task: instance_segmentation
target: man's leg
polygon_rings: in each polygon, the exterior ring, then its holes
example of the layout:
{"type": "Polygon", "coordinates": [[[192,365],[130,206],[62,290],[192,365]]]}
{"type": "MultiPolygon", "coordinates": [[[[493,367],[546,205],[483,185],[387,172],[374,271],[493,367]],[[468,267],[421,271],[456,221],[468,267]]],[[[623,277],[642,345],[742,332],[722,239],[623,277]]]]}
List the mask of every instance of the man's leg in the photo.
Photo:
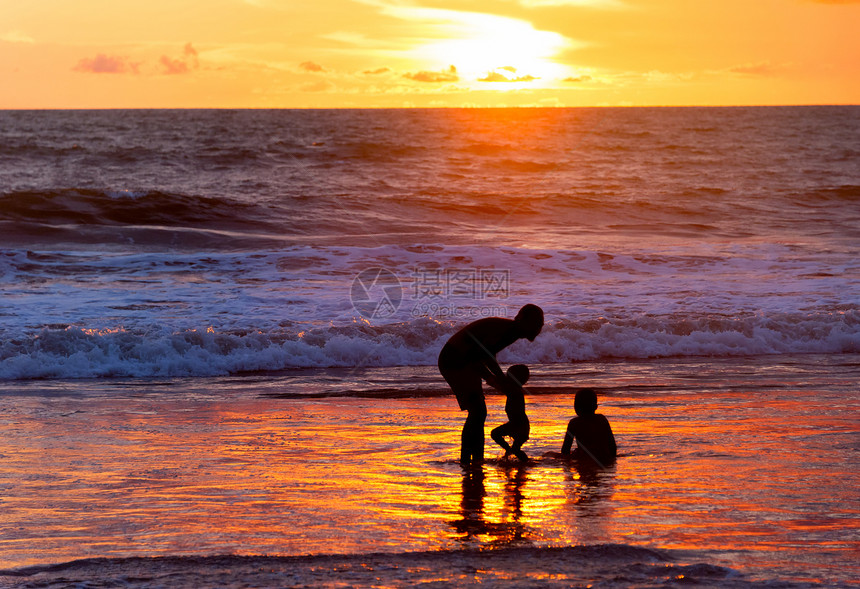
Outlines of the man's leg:
{"type": "Polygon", "coordinates": [[[467,418],[462,431],[461,442],[461,464],[465,466],[482,461],[484,452],[484,426],[487,414],[487,409],[485,400],[482,393],[472,396],[470,399],[467,418]]]}
{"type": "Polygon", "coordinates": [[[449,367],[440,362],[440,371],[456,397],[460,409],[468,411],[461,435],[461,448],[460,461],[463,466],[467,466],[474,460],[483,460],[484,436],[483,430],[487,412],[483,391],[481,372],[470,366],[455,368],[449,367]]]}

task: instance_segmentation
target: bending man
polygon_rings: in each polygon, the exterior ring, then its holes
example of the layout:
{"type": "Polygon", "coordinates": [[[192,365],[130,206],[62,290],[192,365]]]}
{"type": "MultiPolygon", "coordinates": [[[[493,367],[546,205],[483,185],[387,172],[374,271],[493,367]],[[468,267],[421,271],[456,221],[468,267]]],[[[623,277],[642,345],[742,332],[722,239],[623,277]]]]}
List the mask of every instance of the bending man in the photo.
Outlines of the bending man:
{"type": "Polygon", "coordinates": [[[484,424],[487,413],[486,403],[483,392],[482,380],[495,387],[497,383],[504,382],[505,376],[494,356],[518,339],[525,338],[532,342],[541,331],[544,323],[543,311],[536,305],[528,304],[521,308],[514,320],[495,317],[481,319],[464,327],[452,336],[441,350],[438,363],[439,370],[456,396],[460,409],[468,412],[462,432],[460,462],[464,467],[483,460],[484,442],[484,424]]]}

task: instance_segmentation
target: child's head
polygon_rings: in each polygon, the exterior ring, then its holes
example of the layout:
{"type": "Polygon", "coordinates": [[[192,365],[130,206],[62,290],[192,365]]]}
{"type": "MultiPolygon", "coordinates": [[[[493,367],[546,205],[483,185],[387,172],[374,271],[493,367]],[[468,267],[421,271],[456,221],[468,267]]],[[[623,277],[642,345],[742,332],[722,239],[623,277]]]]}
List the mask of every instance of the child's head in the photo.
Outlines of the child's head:
{"type": "Polygon", "coordinates": [[[590,416],[595,414],[598,405],[597,400],[597,396],[595,390],[591,388],[584,388],[577,391],[575,395],[574,406],[575,411],[578,416],[590,416]]]}
{"type": "Polygon", "coordinates": [[[517,384],[522,386],[529,380],[530,372],[527,366],[523,364],[517,364],[509,367],[506,374],[511,379],[517,384]]]}

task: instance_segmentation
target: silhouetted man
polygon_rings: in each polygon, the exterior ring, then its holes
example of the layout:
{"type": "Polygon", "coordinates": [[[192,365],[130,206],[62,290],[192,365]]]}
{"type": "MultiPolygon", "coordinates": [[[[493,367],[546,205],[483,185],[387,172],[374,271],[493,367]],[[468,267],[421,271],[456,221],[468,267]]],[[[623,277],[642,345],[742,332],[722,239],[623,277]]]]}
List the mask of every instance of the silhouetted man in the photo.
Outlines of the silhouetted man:
{"type": "Polygon", "coordinates": [[[523,338],[533,341],[541,331],[544,323],[543,311],[536,305],[528,304],[521,308],[514,320],[494,317],[478,320],[466,326],[453,335],[441,350],[438,363],[440,372],[454,392],[461,410],[466,410],[468,414],[462,431],[460,463],[464,466],[483,461],[484,441],[484,427],[487,411],[482,384],[482,380],[495,387],[506,378],[495,358],[496,354],[517,340],[523,338]]]}

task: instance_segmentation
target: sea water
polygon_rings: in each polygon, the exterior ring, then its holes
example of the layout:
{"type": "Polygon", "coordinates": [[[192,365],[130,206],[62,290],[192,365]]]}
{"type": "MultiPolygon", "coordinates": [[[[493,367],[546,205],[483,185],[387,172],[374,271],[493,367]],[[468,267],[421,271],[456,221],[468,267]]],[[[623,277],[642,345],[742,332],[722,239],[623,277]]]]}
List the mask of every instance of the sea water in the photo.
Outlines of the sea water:
{"type": "Polygon", "coordinates": [[[617,557],[633,568],[652,557],[635,550],[699,549],[690,562],[754,572],[763,579],[850,581],[858,576],[844,565],[858,548],[856,489],[858,440],[856,355],[860,350],[860,107],[785,107],[781,108],[245,111],[14,111],[0,113],[0,371],[3,382],[3,515],[0,537],[7,567],[56,563],[82,557],[356,554],[461,553],[460,536],[475,536],[465,547],[594,548],[607,565],[617,557]],[[519,342],[498,356],[502,363],[525,362],[535,368],[529,405],[536,462],[521,471],[490,463],[479,481],[466,480],[455,462],[461,419],[433,365],[445,338],[465,322],[486,316],[512,317],[525,302],[542,306],[548,323],[534,343],[519,342]],[[539,457],[556,446],[573,409],[569,394],[583,383],[598,387],[623,453],[600,496],[603,510],[582,521],[575,499],[582,475],[539,457]],[[472,532],[448,525],[476,495],[495,512],[472,532]],[[218,441],[236,435],[242,448],[264,448],[265,462],[224,450],[218,441]],[[360,480],[366,499],[337,508],[360,480]],[[392,501],[387,488],[424,490],[392,501]],[[281,481],[259,488],[266,467],[281,481]],[[264,533],[261,513],[278,514],[264,533]],[[812,471],[815,487],[802,486],[812,471]]]}
{"type": "Polygon", "coordinates": [[[286,368],[431,364],[454,325],[486,315],[511,316],[528,301],[543,306],[549,325],[535,345],[517,345],[506,358],[534,362],[566,362],[600,358],[860,352],[858,301],[860,205],[860,107],[783,108],[316,111],[65,111],[0,113],[0,281],[0,377],[13,379],[118,376],[201,376],[286,368]]]}

